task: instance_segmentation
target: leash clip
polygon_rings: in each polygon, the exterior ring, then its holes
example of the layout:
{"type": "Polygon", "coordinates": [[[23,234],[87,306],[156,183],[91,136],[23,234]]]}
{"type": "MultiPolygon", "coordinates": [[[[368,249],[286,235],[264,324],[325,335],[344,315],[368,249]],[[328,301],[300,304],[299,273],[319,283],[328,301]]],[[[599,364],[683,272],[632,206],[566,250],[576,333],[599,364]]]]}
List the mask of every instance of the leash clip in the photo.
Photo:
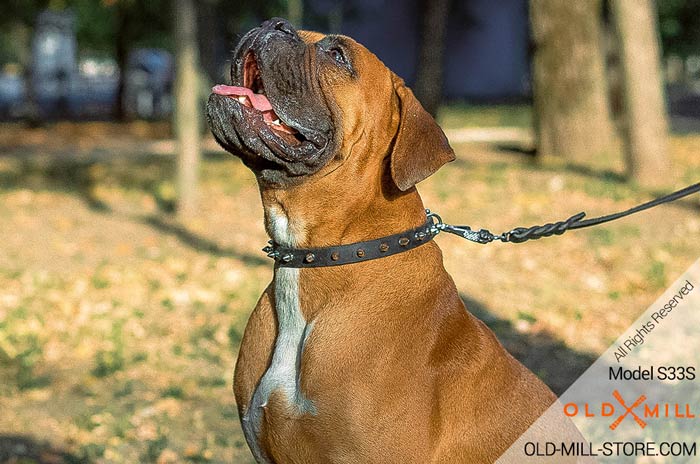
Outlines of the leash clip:
{"type": "Polygon", "coordinates": [[[440,217],[437,213],[433,213],[430,209],[426,209],[425,212],[427,216],[428,221],[431,221],[432,223],[428,230],[432,235],[436,235],[442,230],[445,225],[440,217]]]}
{"type": "Polygon", "coordinates": [[[499,240],[505,242],[507,241],[507,235],[503,234],[497,236],[486,229],[473,230],[468,226],[455,226],[444,223],[439,215],[430,211],[429,209],[425,209],[428,219],[432,219],[434,224],[431,230],[435,229],[435,235],[441,231],[457,235],[470,241],[482,244],[487,244],[495,240],[499,240]]]}

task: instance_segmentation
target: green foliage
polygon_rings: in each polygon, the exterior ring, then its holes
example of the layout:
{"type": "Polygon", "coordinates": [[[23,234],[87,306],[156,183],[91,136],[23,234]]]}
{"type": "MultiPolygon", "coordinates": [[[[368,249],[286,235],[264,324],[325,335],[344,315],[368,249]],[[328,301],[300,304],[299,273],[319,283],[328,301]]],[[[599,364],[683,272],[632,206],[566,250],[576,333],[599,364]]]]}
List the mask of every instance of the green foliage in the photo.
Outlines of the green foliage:
{"type": "Polygon", "coordinates": [[[177,385],[171,385],[164,390],[160,395],[164,398],[168,397],[178,399],[182,399],[186,396],[182,387],[177,385]]]}
{"type": "Polygon", "coordinates": [[[588,241],[591,245],[596,246],[612,246],[615,242],[615,237],[614,232],[610,229],[602,228],[597,229],[591,229],[588,233],[588,241]]]}
{"type": "Polygon", "coordinates": [[[172,50],[172,43],[170,35],[172,21],[171,0],[152,0],[145,2],[130,0],[121,0],[116,3],[113,12],[116,17],[116,34],[111,37],[112,44],[119,40],[133,47],[160,47],[172,50]]]}
{"type": "Polygon", "coordinates": [[[146,451],[142,456],[143,462],[157,462],[158,458],[163,451],[167,447],[168,443],[168,438],[164,434],[160,434],[160,429],[158,435],[155,439],[146,441],[146,451]]]}
{"type": "Polygon", "coordinates": [[[177,199],[177,192],[174,183],[166,180],[158,183],[155,187],[153,196],[160,211],[167,213],[171,213],[175,212],[177,199]]]}
{"type": "Polygon", "coordinates": [[[75,14],[76,18],[76,29],[78,43],[92,51],[112,52],[116,28],[114,18],[114,7],[106,7],[104,2],[99,2],[88,0],[73,0],[65,2],[75,14]]]}
{"type": "Polygon", "coordinates": [[[104,444],[90,443],[81,447],[79,455],[81,457],[77,460],[80,462],[93,462],[103,457],[106,448],[104,444]]]}
{"type": "Polygon", "coordinates": [[[112,327],[110,338],[111,344],[111,348],[97,351],[95,358],[95,367],[92,372],[93,376],[100,378],[109,376],[121,370],[125,367],[124,345],[122,326],[122,322],[115,322],[112,327]]]}
{"type": "Polygon", "coordinates": [[[518,311],[517,314],[517,318],[520,320],[525,321],[529,323],[535,323],[537,320],[537,318],[529,312],[525,311],[518,311]]]}
{"type": "Polygon", "coordinates": [[[134,391],[134,386],[135,382],[132,380],[127,380],[121,385],[116,387],[113,393],[115,398],[120,398],[125,397],[131,395],[134,391]]]}
{"type": "Polygon", "coordinates": [[[27,317],[25,308],[21,307],[11,313],[5,321],[0,321],[0,385],[13,386],[20,390],[24,390],[44,387],[50,384],[50,378],[44,375],[37,374],[37,368],[43,358],[43,342],[38,333],[30,328],[26,321],[27,317]],[[11,326],[15,330],[8,330],[11,326]],[[2,378],[7,377],[8,382],[2,378]]]}
{"type": "Polygon", "coordinates": [[[666,271],[666,267],[664,263],[660,261],[656,260],[652,261],[647,270],[646,275],[648,281],[651,287],[658,290],[665,288],[667,284],[666,271]]]}
{"type": "Polygon", "coordinates": [[[231,325],[228,331],[228,335],[230,343],[232,348],[236,348],[239,346],[242,339],[242,335],[238,329],[235,325],[231,325]]]}
{"type": "Polygon", "coordinates": [[[691,54],[697,54],[700,48],[700,0],[664,0],[658,2],[659,23],[659,27],[663,48],[664,55],[674,54],[682,56],[687,56],[691,54]]]}
{"type": "Polygon", "coordinates": [[[99,274],[94,274],[96,275],[93,275],[91,280],[92,284],[95,289],[104,289],[108,288],[110,283],[108,279],[103,276],[99,274]]]}
{"type": "Polygon", "coordinates": [[[108,376],[122,369],[124,364],[124,359],[122,354],[120,351],[112,350],[103,350],[96,353],[96,366],[93,371],[93,376],[100,378],[108,376]]]}

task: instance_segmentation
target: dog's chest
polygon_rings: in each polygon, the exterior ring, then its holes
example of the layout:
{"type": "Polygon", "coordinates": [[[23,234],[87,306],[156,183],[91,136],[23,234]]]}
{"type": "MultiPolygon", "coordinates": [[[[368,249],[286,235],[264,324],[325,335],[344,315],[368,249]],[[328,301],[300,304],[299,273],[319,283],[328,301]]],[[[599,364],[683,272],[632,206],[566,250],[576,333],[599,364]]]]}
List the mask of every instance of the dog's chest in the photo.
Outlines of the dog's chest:
{"type": "MultiPolygon", "coordinates": [[[[268,405],[271,393],[281,397],[286,402],[285,415],[315,414],[315,409],[312,402],[304,397],[300,390],[300,379],[301,359],[306,341],[313,327],[313,323],[307,323],[302,313],[299,288],[300,270],[295,268],[285,268],[279,267],[275,269],[274,286],[274,306],[277,322],[277,335],[271,360],[255,391],[243,420],[243,426],[246,437],[255,455],[259,462],[269,462],[259,442],[263,415],[269,414],[268,405]]],[[[293,246],[299,241],[299,232],[295,232],[285,215],[274,207],[267,211],[272,237],[276,242],[288,246],[293,246]]]]}

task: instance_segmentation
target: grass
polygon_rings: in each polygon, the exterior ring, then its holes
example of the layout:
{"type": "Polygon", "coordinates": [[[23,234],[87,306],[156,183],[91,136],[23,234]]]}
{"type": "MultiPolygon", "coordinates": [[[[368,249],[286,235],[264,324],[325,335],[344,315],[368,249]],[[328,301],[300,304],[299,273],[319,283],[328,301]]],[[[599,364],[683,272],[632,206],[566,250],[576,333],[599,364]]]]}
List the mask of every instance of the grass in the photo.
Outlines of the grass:
{"type": "MultiPolygon", "coordinates": [[[[85,165],[70,159],[53,160],[25,154],[21,156],[0,156],[0,344],[0,437],[19,434],[43,450],[59,448],[62,462],[232,462],[252,463],[239,426],[231,386],[233,368],[248,314],[271,277],[271,266],[259,250],[266,240],[255,179],[235,158],[211,153],[202,164],[201,209],[197,217],[180,224],[167,216],[174,160],[162,156],[118,157],[85,165]]],[[[476,246],[451,236],[438,237],[447,266],[470,309],[486,321],[514,354],[557,389],[563,388],[700,255],[698,201],[688,200],[599,228],[521,245],[476,246]]],[[[446,222],[498,230],[561,219],[583,209],[593,216],[624,209],[650,198],[650,193],[621,182],[617,160],[597,160],[601,170],[584,171],[563,166],[537,166],[532,159],[486,145],[455,145],[459,159],[419,186],[426,206],[441,214],[446,222]]],[[[448,108],[440,115],[445,125],[529,125],[528,108],[448,108]]],[[[673,137],[671,147],[678,188],[700,171],[700,136],[673,137]]],[[[61,139],[9,127],[20,141],[61,139]]],[[[45,144],[27,150],[40,156],[45,144]]],[[[9,132],[0,131],[0,147],[9,132]]]]}
{"type": "Polygon", "coordinates": [[[500,127],[504,126],[526,128],[532,127],[532,115],[531,106],[526,104],[506,105],[491,105],[487,106],[471,105],[464,103],[457,103],[449,105],[443,106],[438,113],[438,120],[441,126],[446,129],[452,129],[464,127],[500,127]]]}

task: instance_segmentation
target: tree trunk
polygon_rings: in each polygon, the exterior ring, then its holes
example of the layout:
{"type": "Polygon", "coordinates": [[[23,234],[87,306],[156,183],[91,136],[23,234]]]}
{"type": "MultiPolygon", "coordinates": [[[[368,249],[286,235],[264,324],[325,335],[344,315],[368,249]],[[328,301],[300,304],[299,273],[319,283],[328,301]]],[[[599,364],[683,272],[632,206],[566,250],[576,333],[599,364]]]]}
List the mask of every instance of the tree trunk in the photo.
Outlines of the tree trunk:
{"type": "Polygon", "coordinates": [[[293,26],[297,29],[301,29],[303,26],[303,0],[288,0],[287,4],[288,4],[288,19],[293,26]]]}
{"type": "Polygon", "coordinates": [[[534,50],[532,66],[533,94],[538,155],[544,157],[559,156],[574,164],[581,164],[609,150],[612,141],[613,131],[608,103],[605,69],[601,42],[602,0],[530,0],[530,17],[534,50]]]}
{"type": "Polygon", "coordinates": [[[620,43],[620,55],[622,71],[622,91],[625,111],[624,136],[628,170],[633,179],[641,185],[650,187],[662,185],[667,182],[670,166],[667,151],[667,139],[668,126],[663,95],[659,49],[653,0],[611,0],[611,8],[620,43]]]}
{"type": "Polygon", "coordinates": [[[114,116],[119,121],[123,121],[126,119],[125,98],[125,87],[128,54],[130,33],[129,29],[129,20],[126,6],[121,2],[117,2],[116,9],[116,59],[119,70],[119,81],[117,89],[117,95],[114,110],[114,116]]]}
{"type": "Polygon", "coordinates": [[[175,131],[178,144],[178,214],[184,217],[192,215],[197,208],[197,189],[200,152],[200,120],[198,70],[198,60],[196,26],[196,9],[194,0],[174,0],[174,14],[175,18],[174,33],[176,48],[175,112],[175,131]]]}
{"type": "Polygon", "coordinates": [[[451,1],[447,0],[421,0],[419,11],[421,19],[421,36],[416,79],[414,89],[417,97],[424,107],[431,115],[435,116],[442,98],[442,92],[444,69],[444,54],[446,46],[446,37],[448,17],[451,1]]]}

